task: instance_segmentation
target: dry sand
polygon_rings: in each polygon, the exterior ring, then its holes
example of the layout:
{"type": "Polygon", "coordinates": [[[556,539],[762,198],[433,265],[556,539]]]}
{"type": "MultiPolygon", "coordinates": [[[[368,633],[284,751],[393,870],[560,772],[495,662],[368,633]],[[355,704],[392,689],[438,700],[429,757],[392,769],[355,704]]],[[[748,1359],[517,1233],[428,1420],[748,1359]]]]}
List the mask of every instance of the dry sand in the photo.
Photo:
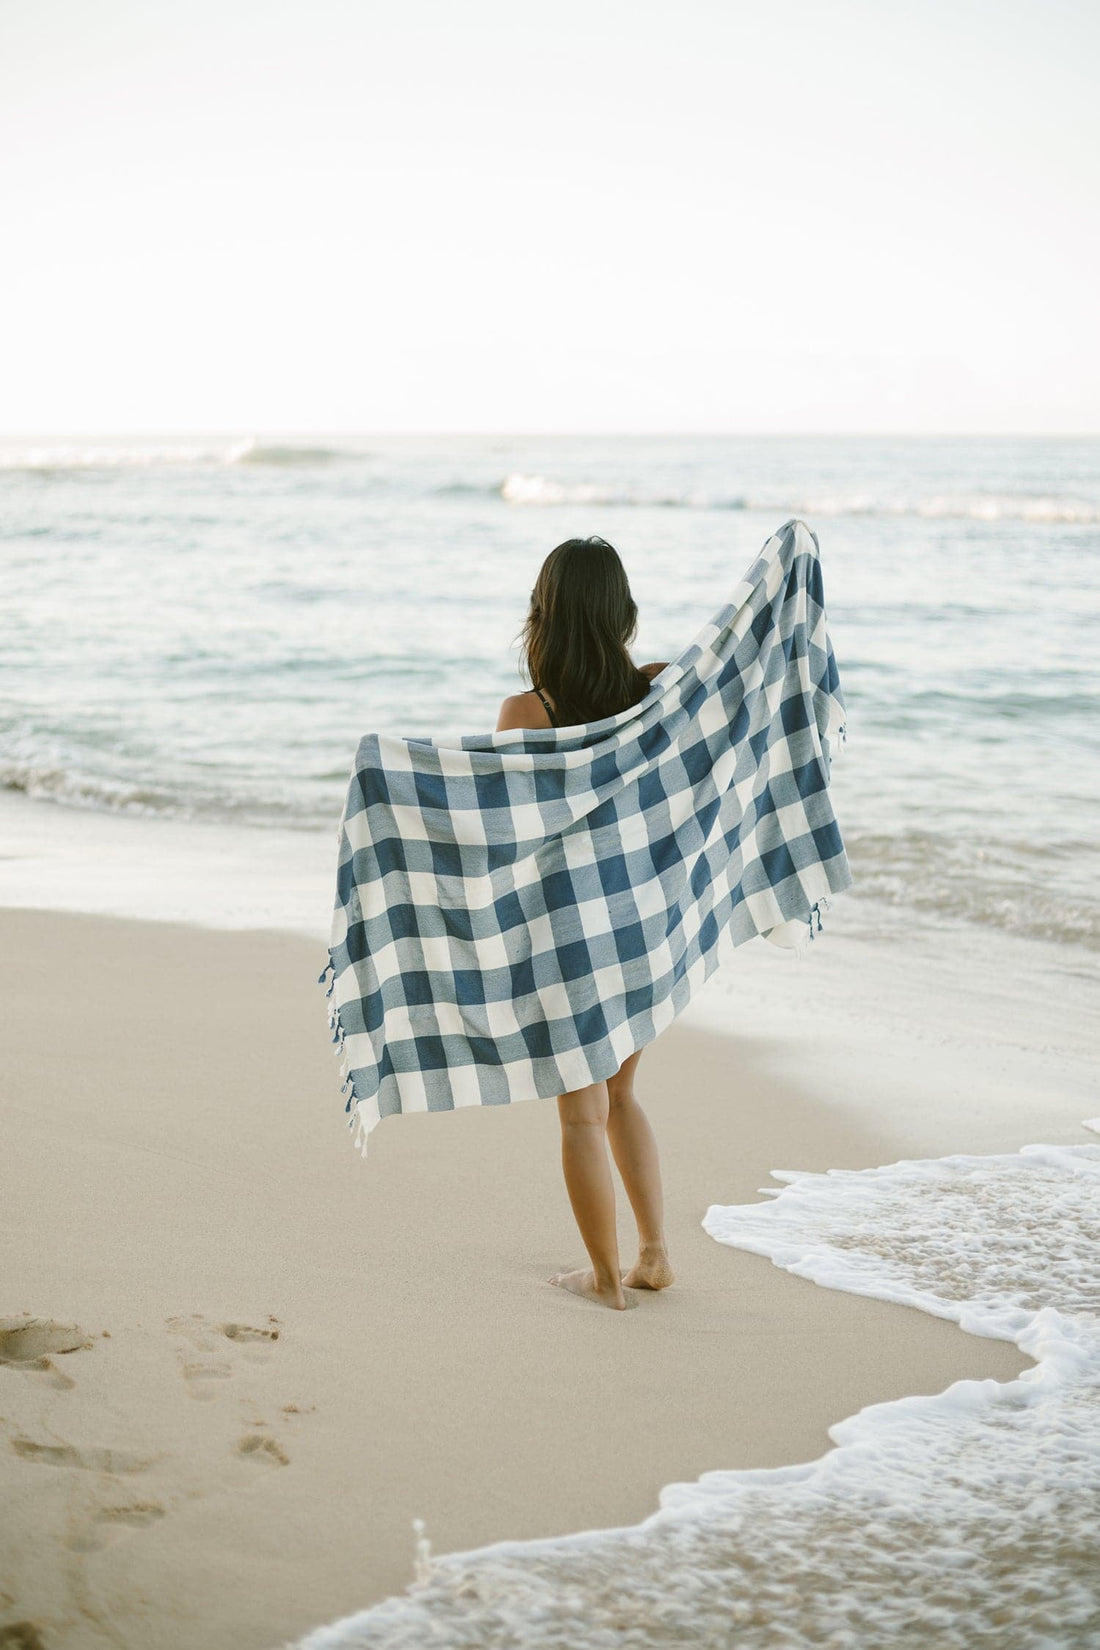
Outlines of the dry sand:
{"type": "Polygon", "coordinates": [[[804,1462],[828,1448],[827,1425],[871,1402],[940,1389],[961,1376],[1009,1379],[1028,1363],[1016,1350],[899,1306],[825,1290],[706,1238],[699,1221],[710,1202],[754,1202],[771,1168],[857,1167],[913,1155],[888,1116],[827,1102],[828,1083],[803,1084],[766,1035],[724,1036],[681,1019],[643,1055],[638,1086],[661,1142],[677,1287],[616,1315],[548,1287],[550,1272],[583,1259],[559,1175],[554,1102],[383,1123],[364,1163],[349,1143],[317,978],[324,948],[290,935],[203,930],[49,912],[0,912],[3,1005],[2,1314],[82,1329],[84,1345],[31,1360],[0,1366],[0,1637],[17,1622],[33,1623],[46,1650],[263,1650],[402,1589],[412,1577],[412,1518],[423,1518],[436,1551],[637,1521],[655,1509],[661,1485],[715,1468],[804,1462]]]}

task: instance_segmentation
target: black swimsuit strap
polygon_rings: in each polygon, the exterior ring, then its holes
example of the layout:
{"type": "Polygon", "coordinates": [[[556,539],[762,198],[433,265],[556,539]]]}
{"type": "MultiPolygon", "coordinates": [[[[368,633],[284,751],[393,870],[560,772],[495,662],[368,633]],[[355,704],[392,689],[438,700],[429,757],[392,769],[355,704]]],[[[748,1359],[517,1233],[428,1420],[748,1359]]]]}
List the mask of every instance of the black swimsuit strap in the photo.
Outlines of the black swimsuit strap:
{"type": "Polygon", "coordinates": [[[554,713],[540,689],[534,686],[535,691],[547,712],[552,726],[557,727],[558,725],[554,713]]]}

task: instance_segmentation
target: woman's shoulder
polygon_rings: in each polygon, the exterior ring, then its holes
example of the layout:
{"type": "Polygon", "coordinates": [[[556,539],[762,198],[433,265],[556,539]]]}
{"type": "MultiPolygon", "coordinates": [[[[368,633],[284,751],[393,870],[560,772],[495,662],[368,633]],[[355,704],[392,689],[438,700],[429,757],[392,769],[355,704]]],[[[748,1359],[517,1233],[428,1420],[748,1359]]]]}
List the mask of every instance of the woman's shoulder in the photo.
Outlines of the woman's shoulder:
{"type": "MultiPolygon", "coordinates": [[[[552,725],[542,698],[533,689],[508,696],[502,701],[496,731],[545,727],[552,725]]],[[[639,671],[651,680],[666,667],[668,661],[657,661],[638,666],[639,671]]],[[[556,713],[554,702],[550,698],[550,703],[556,713]]]]}
{"type": "Polygon", "coordinates": [[[542,702],[534,689],[505,697],[501,705],[496,732],[514,728],[525,729],[550,726],[550,719],[542,702]]]}

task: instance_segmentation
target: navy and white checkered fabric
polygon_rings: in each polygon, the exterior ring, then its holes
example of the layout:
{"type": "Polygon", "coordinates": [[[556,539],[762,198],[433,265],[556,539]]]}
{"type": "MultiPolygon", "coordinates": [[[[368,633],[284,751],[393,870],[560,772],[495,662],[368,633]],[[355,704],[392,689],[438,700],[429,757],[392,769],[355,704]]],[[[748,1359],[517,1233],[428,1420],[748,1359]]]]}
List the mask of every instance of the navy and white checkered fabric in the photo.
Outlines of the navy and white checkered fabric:
{"type": "Polygon", "coordinates": [[[844,706],[827,626],[817,539],[802,521],[790,520],[769,539],[730,599],[683,653],[659,674],[643,702],[598,722],[559,729],[509,730],[448,740],[368,734],[359,746],[342,823],[329,965],[330,1022],[343,1062],[350,1125],[366,1137],[382,1115],[555,1096],[606,1077],[668,1025],[717,965],[719,937],[737,946],[757,934],[800,951],[833,896],[852,880],[829,792],[830,740],[844,737],[844,706]]]}

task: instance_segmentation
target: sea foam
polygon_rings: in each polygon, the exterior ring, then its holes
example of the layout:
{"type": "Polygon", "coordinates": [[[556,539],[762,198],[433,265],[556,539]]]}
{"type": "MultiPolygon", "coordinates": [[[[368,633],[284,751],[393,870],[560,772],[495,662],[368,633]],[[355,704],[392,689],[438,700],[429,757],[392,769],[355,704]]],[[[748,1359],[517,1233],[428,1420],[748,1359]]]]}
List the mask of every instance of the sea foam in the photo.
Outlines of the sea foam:
{"type": "Polygon", "coordinates": [[[663,1490],[660,1510],[639,1526],[540,1541],[508,1543],[428,1561],[420,1539],[417,1580],[406,1594],[309,1634],[298,1650],[422,1650],[422,1646],[662,1650],[677,1645],[742,1650],[882,1650],[902,1644],[923,1649],[1088,1650],[1100,1637],[1100,1146],[1029,1145],[1014,1154],[910,1160],[864,1170],[774,1171],[769,1203],[708,1209],[703,1225],[719,1242],[769,1255],[777,1265],[830,1288],[912,1305],[981,1335],[1010,1340],[1037,1362],[1013,1381],[961,1380],[940,1393],[871,1405],[828,1429],[836,1447],[813,1462],[780,1468],[713,1472],[663,1490]]]}

